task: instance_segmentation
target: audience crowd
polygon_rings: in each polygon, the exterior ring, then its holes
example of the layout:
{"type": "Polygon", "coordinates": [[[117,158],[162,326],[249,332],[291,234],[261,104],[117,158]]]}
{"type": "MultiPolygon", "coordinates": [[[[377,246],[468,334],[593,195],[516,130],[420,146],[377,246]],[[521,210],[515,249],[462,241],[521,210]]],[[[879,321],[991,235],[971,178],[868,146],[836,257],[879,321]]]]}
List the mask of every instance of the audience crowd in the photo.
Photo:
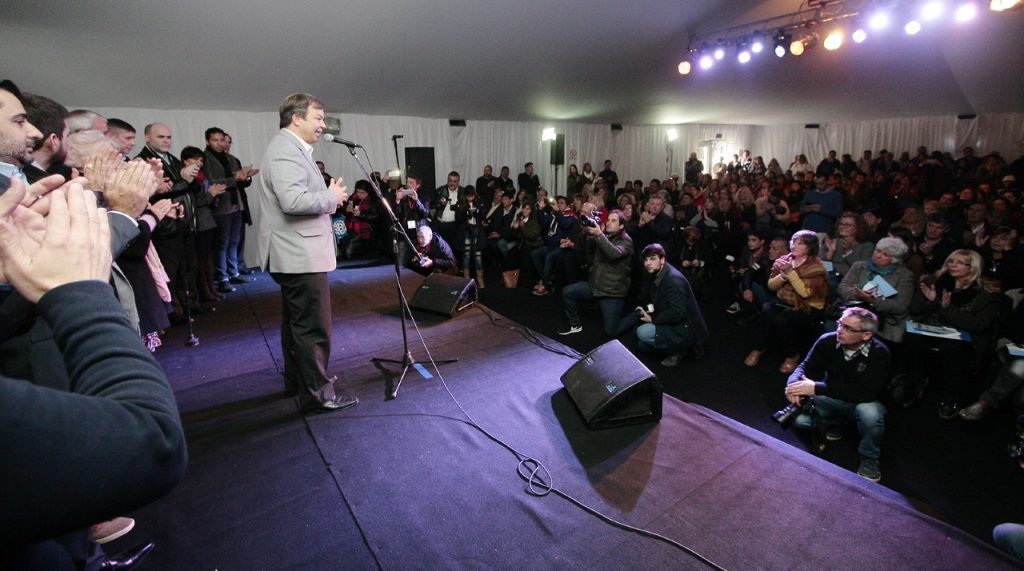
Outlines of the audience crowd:
{"type": "MultiPolygon", "coordinates": [[[[841,421],[855,421],[861,435],[862,477],[880,479],[878,457],[886,407],[912,404],[927,390],[939,391],[941,418],[977,421],[1002,405],[1016,407],[1018,432],[1024,434],[1024,376],[1021,364],[1024,257],[1019,243],[1024,217],[1024,157],[1008,162],[996,152],[979,157],[968,146],[957,156],[920,147],[912,152],[864,151],[858,159],[833,151],[815,167],[805,155],[768,161],[745,150],[706,169],[692,153],[682,178],[621,179],[607,160],[598,174],[589,163],[570,165],[565,194],[551,197],[528,162],[514,179],[505,165],[495,177],[489,164],[470,186],[454,171],[439,188],[426,188],[417,175],[402,180],[398,171],[356,182],[351,196],[334,215],[339,260],[376,255],[397,256],[401,264],[422,273],[461,274],[483,288],[493,282],[528,289],[533,296],[559,295],[564,301],[567,336],[599,322],[609,338],[634,330],[642,349],[665,354],[664,366],[701,357],[709,334],[701,312],[722,310],[708,303],[719,286],[727,283],[734,302],[726,310],[757,339],[743,362],[752,368],[769,358],[790,378],[785,395],[795,407],[805,406],[797,426],[815,426],[832,441],[842,435],[841,421]],[[393,243],[387,215],[372,185],[378,185],[408,238],[393,243]]],[[[75,184],[97,192],[109,213],[112,255],[111,282],[136,338],[154,352],[164,331],[216,310],[217,302],[251,278],[242,253],[249,214],[246,190],[257,171],[231,154],[232,136],[214,125],[206,130],[204,146],[181,146],[176,157],[169,127],[158,122],[143,126],[141,152],[129,159],[137,138],[136,126],[84,110],[71,112],[50,98],[21,92],[8,81],[0,87],[0,190],[27,188],[23,209],[53,189],[75,184]]],[[[7,318],[2,333],[3,375],[66,391],[77,390],[68,373],[48,374],[61,357],[33,345],[52,310],[34,307],[7,288],[0,309],[7,318]]],[[[131,526],[126,517],[91,523],[92,541],[107,541],[131,526]]],[[[82,513],[112,518],[117,512],[93,510],[82,513]]],[[[68,532],[67,526],[43,526],[43,530],[68,532]]]]}

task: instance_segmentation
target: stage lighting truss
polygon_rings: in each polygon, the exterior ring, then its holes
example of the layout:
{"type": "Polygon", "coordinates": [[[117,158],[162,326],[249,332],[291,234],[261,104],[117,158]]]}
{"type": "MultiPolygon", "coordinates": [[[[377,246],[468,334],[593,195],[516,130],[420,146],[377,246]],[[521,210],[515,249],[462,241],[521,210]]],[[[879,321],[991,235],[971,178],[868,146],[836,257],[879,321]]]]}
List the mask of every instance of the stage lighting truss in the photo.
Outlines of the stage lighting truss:
{"type": "MultiPolygon", "coordinates": [[[[872,0],[804,0],[795,11],[703,34],[691,35],[686,55],[678,65],[678,72],[685,76],[698,71],[706,71],[727,62],[726,55],[734,58],[741,65],[756,65],[757,58],[763,53],[771,53],[780,59],[789,56],[800,56],[811,51],[819,42],[828,51],[846,49],[893,33],[914,36],[945,25],[967,25],[981,16],[982,11],[979,6],[985,0],[914,0],[894,1],[872,0]]],[[[1024,0],[988,0],[988,9],[994,13],[1024,7],[1024,0]]]]}

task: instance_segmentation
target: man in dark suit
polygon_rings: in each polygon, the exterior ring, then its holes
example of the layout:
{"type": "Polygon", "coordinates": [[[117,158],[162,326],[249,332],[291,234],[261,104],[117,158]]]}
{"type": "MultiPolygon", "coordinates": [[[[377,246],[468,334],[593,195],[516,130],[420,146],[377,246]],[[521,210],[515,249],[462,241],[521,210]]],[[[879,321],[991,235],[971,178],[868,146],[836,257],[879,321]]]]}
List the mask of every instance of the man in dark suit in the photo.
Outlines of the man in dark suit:
{"type": "Polygon", "coordinates": [[[347,188],[334,178],[327,186],[312,156],[312,144],[318,141],[325,127],[323,104],[310,94],[296,93],[286,97],[279,110],[281,130],[271,141],[261,163],[258,185],[254,186],[251,202],[255,239],[250,239],[250,253],[247,258],[269,273],[281,287],[283,308],[281,336],[285,366],[284,371],[286,391],[298,393],[302,409],[311,412],[326,412],[340,410],[355,405],[359,400],[334,393],[335,376],[330,376],[327,371],[331,346],[331,308],[328,272],[336,268],[336,247],[330,216],[347,198],[347,188]]]}

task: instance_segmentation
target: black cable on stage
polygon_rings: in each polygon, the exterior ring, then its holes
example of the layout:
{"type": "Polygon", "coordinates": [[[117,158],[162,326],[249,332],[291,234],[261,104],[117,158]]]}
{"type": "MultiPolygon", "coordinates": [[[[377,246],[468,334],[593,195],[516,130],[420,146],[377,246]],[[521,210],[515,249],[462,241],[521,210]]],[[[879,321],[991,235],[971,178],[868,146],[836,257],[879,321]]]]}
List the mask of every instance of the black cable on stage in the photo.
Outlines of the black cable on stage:
{"type": "Polygon", "coordinates": [[[478,303],[474,305],[488,317],[491,323],[497,327],[505,328],[518,333],[524,337],[527,341],[547,351],[574,359],[580,358],[584,355],[570,348],[567,351],[557,347],[553,347],[545,343],[539,338],[537,333],[529,328],[518,324],[507,326],[500,325],[497,321],[500,317],[495,317],[494,312],[478,303]]]}
{"type": "MultiPolygon", "coordinates": [[[[542,462],[523,453],[482,427],[465,409],[452,392],[435,362],[412,314],[411,308],[407,313],[430,363],[450,398],[468,420],[470,425],[488,438],[513,454],[519,461],[517,468],[518,475],[527,483],[526,493],[540,498],[552,493],[612,526],[663,542],[688,554],[712,568],[721,571],[725,569],[694,550],[672,539],[657,533],[621,522],[588,505],[554,486],[551,474],[542,462]]],[[[516,326],[508,328],[520,332],[525,337],[546,350],[572,358],[582,357],[581,353],[570,354],[544,344],[536,337],[536,333],[526,327],[516,326]]],[[[489,317],[494,325],[499,326],[491,312],[477,303],[476,305],[489,317]]]]}

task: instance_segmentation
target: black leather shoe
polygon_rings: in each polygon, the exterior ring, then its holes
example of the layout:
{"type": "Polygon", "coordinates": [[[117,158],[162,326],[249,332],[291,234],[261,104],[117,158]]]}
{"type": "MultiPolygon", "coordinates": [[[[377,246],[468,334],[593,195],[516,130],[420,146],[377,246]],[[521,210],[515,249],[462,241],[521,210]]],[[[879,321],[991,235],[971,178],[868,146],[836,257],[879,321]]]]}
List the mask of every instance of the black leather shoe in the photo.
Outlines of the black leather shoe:
{"type": "Polygon", "coordinates": [[[155,545],[151,541],[150,543],[140,544],[114,555],[109,556],[100,562],[99,570],[125,570],[134,568],[139,563],[151,552],[155,545]]]}
{"type": "Polygon", "coordinates": [[[239,276],[230,277],[228,281],[232,284],[246,284],[251,282],[253,280],[247,279],[249,278],[244,278],[239,275],[239,276]]]}
{"type": "Polygon", "coordinates": [[[357,398],[338,395],[335,399],[324,402],[315,407],[304,410],[308,414],[319,414],[340,411],[355,406],[359,402],[357,398]]]}
{"type": "Polygon", "coordinates": [[[230,285],[228,280],[217,283],[216,290],[221,293],[230,293],[236,291],[236,289],[230,285]]]}
{"type": "Polygon", "coordinates": [[[254,273],[251,269],[246,268],[239,271],[239,274],[245,276],[254,273]]]}

